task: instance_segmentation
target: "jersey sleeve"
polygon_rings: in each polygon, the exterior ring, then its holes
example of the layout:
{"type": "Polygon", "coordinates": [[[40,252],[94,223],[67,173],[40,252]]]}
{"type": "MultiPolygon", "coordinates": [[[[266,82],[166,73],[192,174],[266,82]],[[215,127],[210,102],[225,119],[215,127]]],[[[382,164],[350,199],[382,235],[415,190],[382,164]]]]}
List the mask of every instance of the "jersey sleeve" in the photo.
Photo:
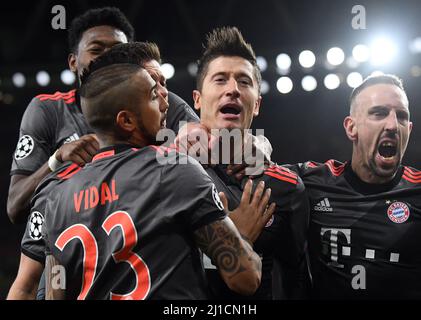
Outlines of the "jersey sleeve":
{"type": "Polygon", "coordinates": [[[35,195],[33,200],[33,204],[31,208],[31,212],[29,216],[24,234],[22,239],[21,246],[21,250],[23,254],[43,264],[45,263],[45,241],[44,236],[45,220],[46,198],[41,195],[35,195]]]}
{"type": "Polygon", "coordinates": [[[54,145],[55,119],[56,115],[51,112],[50,108],[37,98],[34,98],[28,106],[23,116],[21,123],[18,142],[13,156],[11,170],[11,175],[18,174],[30,175],[41,167],[46,162],[53,152],[54,145]]]}
{"type": "Polygon", "coordinates": [[[167,128],[172,130],[177,134],[178,134],[180,123],[181,121],[188,122],[200,122],[200,119],[190,106],[181,98],[175,94],[170,91],[168,96],[169,102],[169,106],[167,114],[167,120],[166,118],[167,128]]]}
{"type": "Polygon", "coordinates": [[[222,219],[226,216],[223,205],[220,199],[215,185],[212,180],[199,163],[192,158],[181,154],[177,155],[179,163],[171,165],[166,165],[163,171],[161,181],[163,193],[161,199],[163,208],[171,208],[171,211],[176,213],[179,218],[186,223],[192,231],[214,221],[222,219]],[[187,158],[188,162],[184,163],[187,158]]]}
{"type": "Polygon", "coordinates": [[[310,214],[309,207],[309,203],[302,180],[298,177],[296,187],[286,194],[277,195],[276,190],[272,194],[277,206],[272,227],[267,229],[271,239],[266,243],[272,243],[274,250],[274,257],[280,266],[279,273],[281,281],[280,285],[286,297],[297,299],[305,298],[307,296],[310,284],[310,280],[308,271],[307,242],[310,214]]]}

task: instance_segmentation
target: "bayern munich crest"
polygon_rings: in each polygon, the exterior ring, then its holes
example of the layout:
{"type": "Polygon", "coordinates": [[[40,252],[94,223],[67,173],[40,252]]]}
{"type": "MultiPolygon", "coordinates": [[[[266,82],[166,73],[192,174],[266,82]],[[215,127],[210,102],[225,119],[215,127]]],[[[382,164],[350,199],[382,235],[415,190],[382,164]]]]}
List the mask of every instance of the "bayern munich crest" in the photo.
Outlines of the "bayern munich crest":
{"type": "Polygon", "coordinates": [[[402,223],[408,220],[408,219],[410,215],[410,211],[408,205],[402,202],[394,202],[389,206],[387,210],[387,214],[390,220],[395,223],[402,223]]]}

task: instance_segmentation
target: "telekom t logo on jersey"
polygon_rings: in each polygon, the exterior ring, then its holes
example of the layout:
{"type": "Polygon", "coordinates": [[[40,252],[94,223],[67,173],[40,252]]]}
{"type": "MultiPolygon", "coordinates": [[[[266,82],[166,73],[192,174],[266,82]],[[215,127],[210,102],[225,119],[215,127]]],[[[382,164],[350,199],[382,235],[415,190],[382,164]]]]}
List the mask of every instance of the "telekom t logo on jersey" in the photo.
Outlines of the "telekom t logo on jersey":
{"type": "MultiPolygon", "coordinates": [[[[330,251],[330,262],[327,264],[340,268],[344,268],[343,264],[338,263],[339,250],[338,243],[338,235],[347,240],[346,241],[346,245],[342,245],[341,256],[351,256],[351,229],[326,228],[322,228],[320,233],[323,240],[325,234],[330,234],[329,241],[329,248],[323,248],[323,252],[327,255],[330,251]]],[[[374,260],[377,252],[373,249],[365,249],[365,258],[370,260],[374,260]]],[[[399,253],[391,252],[389,257],[389,261],[394,263],[399,262],[399,253]]]]}
{"type": "MultiPolygon", "coordinates": [[[[329,245],[330,257],[331,261],[327,264],[340,268],[344,268],[343,264],[338,263],[338,233],[344,236],[348,244],[352,243],[351,242],[351,229],[345,229],[325,228],[321,228],[321,237],[323,238],[326,233],[330,233],[330,240],[329,245]]],[[[350,246],[342,246],[342,256],[350,256],[351,250],[350,246]]],[[[323,252],[325,252],[326,248],[323,248],[323,252]]]]}
{"type": "MultiPolygon", "coordinates": [[[[338,268],[344,268],[344,265],[338,262],[339,251],[338,240],[338,236],[346,240],[346,244],[342,245],[341,256],[351,256],[351,229],[325,228],[321,228],[320,234],[323,240],[325,236],[329,235],[329,245],[322,248],[322,252],[327,256],[331,255],[329,260],[328,265],[338,268]]],[[[351,269],[351,273],[355,275],[352,280],[352,288],[356,290],[361,289],[366,289],[366,271],[363,265],[354,265],[351,269]]],[[[372,260],[374,261],[376,253],[375,249],[365,249],[365,258],[368,260],[372,260]]],[[[390,255],[389,261],[393,263],[399,262],[399,253],[392,252],[390,255]]]]}

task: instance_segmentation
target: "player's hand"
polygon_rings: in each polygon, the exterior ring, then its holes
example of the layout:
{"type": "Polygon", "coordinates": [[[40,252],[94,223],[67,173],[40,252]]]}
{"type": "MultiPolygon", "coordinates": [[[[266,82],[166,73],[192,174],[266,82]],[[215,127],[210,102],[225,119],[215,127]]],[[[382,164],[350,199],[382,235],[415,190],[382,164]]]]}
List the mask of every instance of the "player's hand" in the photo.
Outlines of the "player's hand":
{"type": "Polygon", "coordinates": [[[248,133],[246,141],[247,147],[251,142],[253,147],[249,148],[245,147],[244,155],[244,159],[242,164],[232,164],[228,165],[226,172],[229,176],[232,176],[239,181],[240,181],[247,175],[251,180],[259,176],[264,172],[265,164],[270,163],[270,158],[272,150],[272,147],[268,139],[263,136],[253,136],[248,133]]]}
{"type": "Polygon", "coordinates": [[[81,166],[87,163],[91,162],[93,157],[99,149],[99,143],[95,134],[88,134],[75,141],[62,145],[58,150],[56,154],[57,160],[61,162],[71,161],[81,166]]]}
{"type": "MultiPolygon", "coordinates": [[[[240,204],[236,209],[229,213],[229,216],[236,226],[242,236],[254,243],[260,234],[262,230],[272,216],[275,210],[276,204],[272,203],[269,207],[268,204],[271,193],[271,188],[264,190],[265,186],[263,181],[259,182],[254,193],[252,193],[253,181],[249,179],[244,188],[240,204]]],[[[228,210],[228,202],[224,192],[219,193],[224,206],[228,210]]]]}
{"type": "Polygon", "coordinates": [[[206,127],[199,123],[189,122],[180,129],[178,134],[174,142],[179,151],[194,157],[198,160],[203,164],[211,164],[211,152],[213,148],[218,147],[219,138],[212,135],[206,127]],[[199,153],[199,151],[205,153],[203,154],[199,153]],[[194,149],[190,149],[193,147],[194,145],[194,149]]]}
{"type": "MultiPolygon", "coordinates": [[[[240,181],[244,178],[245,174],[245,170],[247,166],[247,164],[231,164],[227,166],[227,168],[226,173],[230,176],[234,176],[236,180],[240,181]]],[[[249,178],[253,178],[252,176],[249,178]]]]}

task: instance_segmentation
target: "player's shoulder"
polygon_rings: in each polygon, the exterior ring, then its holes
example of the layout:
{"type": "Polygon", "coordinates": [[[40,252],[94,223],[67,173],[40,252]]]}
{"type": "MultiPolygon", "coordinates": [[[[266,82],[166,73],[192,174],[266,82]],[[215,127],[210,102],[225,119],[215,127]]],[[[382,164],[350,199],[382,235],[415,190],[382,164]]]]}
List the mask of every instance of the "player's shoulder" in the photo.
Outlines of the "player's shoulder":
{"type": "Polygon", "coordinates": [[[323,163],[312,161],[308,161],[304,163],[299,164],[301,177],[302,176],[316,175],[334,177],[338,177],[342,176],[345,170],[347,162],[341,162],[334,159],[330,159],[323,163]]]}
{"type": "Polygon", "coordinates": [[[52,172],[43,179],[39,185],[39,188],[47,188],[47,185],[50,190],[53,186],[53,184],[57,184],[70,179],[83,169],[82,168],[82,167],[74,163],[66,163],[66,164],[57,170],[53,172],[52,172]]]}
{"type": "Polygon", "coordinates": [[[197,160],[190,156],[180,151],[173,145],[169,147],[163,146],[152,146],[152,145],[148,147],[155,152],[155,158],[159,165],[161,166],[165,173],[171,172],[175,174],[186,176],[193,176],[202,173],[207,175],[201,164],[197,160]]]}
{"type": "Polygon", "coordinates": [[[76,164],[70,163],[65,165],[61,168],[56,171],[50,173],[42,179],[35,190],[34,194],[31,201],[31,206],[36,202],[52,196],[53,193],[57,190],[57,186],[64,181],[69,179],[78,172],[82,169],[76,164]]]}
{"type": "Polygon", "coordinates": [[[199,164],[200,165],[198,161],[192,157],[187,155],[184,153],[179,151],[177,147],[173,143],[169,146],[163,146],[149,145],[150,150],[153,150],[159,163],[163,165],[169,166],[173,166],[179,164],[189,164],[193,163],[195,165],[199,164]]]}
{"type": "Polygon", "coordinates": [[[34,97],[32,101],[34,103],[41,106],[48,107],[48,106],[52,107],[56,107],[62,104],[66,105],[70,105],[75,103],[76,101],[76,91],[75,89],[67,92],[60,92],[58,91],[52,94],[40,94],[34,97]]]}
{"type": "Polygon", "coordinates": [[[276,164],[271,164],[264,170],[263,175],[265,178],[265,180],[273,181],[274,182],[291,187],[295,187],[296,185],[300,183],[300,179],[297,173],[284,166],[276,164]]]}
{"type": "Polygon", "coordinates": [[[411,184],[417,185],[421,185],[421,171],[415,168],[408,166],[403,166],[403,171],[402,178],[411,184]]]}
{"type": "Polygon", "coordinates": [[[169,104],[172,105],[178,106],[179,105],[187,105],[187,102],[179,96],[176,94],[170,91],[169,90],[168,95],[169,104]]]}

